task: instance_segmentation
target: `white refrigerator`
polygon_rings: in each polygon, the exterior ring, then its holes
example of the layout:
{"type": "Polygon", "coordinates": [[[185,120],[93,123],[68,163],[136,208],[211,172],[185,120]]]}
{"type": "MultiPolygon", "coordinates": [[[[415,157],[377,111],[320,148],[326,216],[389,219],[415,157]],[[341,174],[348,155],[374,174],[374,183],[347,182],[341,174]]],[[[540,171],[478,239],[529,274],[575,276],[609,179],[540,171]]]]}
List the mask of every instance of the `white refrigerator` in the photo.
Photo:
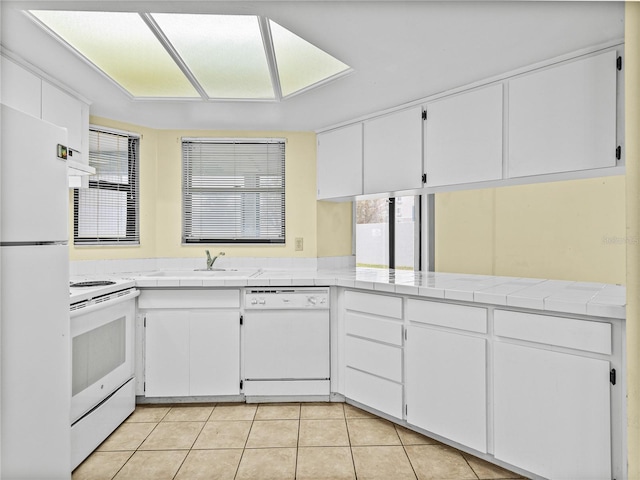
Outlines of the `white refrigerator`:
{"type": "Polygon", "coordinates": [[[67,135],[66,130],[0,104],[1,113],[0,134],[0,306],[1,319],[0,338],[1,349],[0,360],[0,479],[70,479],[70,436],[71,350],[69,310],[68,235],[68,197],[66,161],[60,147],[66,145],[67,135]]]}

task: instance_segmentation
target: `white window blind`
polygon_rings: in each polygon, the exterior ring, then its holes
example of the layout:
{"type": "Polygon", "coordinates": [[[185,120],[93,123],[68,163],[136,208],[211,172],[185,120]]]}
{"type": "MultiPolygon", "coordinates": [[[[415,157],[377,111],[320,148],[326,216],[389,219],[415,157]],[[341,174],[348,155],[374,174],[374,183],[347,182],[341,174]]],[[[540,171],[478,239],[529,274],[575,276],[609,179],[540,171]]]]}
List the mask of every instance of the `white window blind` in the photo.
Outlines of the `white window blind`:
{"type": "Polygon", "coordinates": [[[138,207],[139,202],[138,193],[139,137],[127,134],[92,129],[89,134],[89,165],[96,168],[96,174],[89,177],[89,188],[76,189],[74,193],[74,244],[139,244],[138,207]]]}
{"type": "Polygon", "coordinates": [[[285,141],[280,139],[256,140],[244,139],[224,140],[183,138],[182,145],[183,167],[183,243],[285,243],[285,141]]]}

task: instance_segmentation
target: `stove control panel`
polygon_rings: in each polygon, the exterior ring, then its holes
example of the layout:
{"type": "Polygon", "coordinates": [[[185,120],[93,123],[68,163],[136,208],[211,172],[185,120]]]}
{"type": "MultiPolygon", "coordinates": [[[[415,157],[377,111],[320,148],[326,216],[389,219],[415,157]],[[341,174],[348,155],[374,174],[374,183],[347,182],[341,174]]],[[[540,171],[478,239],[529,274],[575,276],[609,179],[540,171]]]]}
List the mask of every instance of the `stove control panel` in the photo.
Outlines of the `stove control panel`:
{"type": "Polygon", "coordinates": [[[317,289],[313,288],[307,289],[245,289],[245,309],[297,309],[301,310],[310,309],[329,309],[329,290],[325,288],[317,289]]]}

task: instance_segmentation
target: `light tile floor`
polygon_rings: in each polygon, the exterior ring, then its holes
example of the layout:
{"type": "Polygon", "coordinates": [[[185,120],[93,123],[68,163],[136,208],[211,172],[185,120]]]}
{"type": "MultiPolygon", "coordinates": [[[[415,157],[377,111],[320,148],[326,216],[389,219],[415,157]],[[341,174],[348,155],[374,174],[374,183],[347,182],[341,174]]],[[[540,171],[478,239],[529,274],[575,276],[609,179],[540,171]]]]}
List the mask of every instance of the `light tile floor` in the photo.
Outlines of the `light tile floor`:
{"type": "Polygon", "coordinates": [[[346,404],[338,403],[288,404],[216,404],[180,406],[142,405],[73,472],[73,480],[172,480],[356,480],[380,479],[391,480],[435,480],[522,479],[520,476],[346,404]]]}

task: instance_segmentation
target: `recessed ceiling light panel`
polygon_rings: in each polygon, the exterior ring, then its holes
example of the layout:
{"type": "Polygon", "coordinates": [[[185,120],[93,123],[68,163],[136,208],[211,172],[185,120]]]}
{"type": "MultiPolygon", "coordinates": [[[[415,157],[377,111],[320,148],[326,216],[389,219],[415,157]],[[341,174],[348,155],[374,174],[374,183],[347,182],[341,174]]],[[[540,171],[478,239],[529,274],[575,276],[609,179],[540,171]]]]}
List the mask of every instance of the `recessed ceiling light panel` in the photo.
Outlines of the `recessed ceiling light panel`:
{"type": "Polygon", "coordinates": [[[138,14],[126,12],[106,12],[52,11],[41,10],[30,12],[47,27],[120,85],[134,97],[199,97],[198,93],[138,14]]]}
{"type": "Polygon", "coordinates": [[[298,36],[274,22],[259,16],[80,11],[30,10],[30,14],[49,31],[78,52],[135,98],[201,98],[205,100],[278,100],[304,91],[350,71],[350,67],[298,36]]]}
{"type": "Polygon", "coordinates": [[[275,99],[257,16],[228,15],[159,14],[151,15],[209,96],[213,98],[230,98],[275,99]]]}

